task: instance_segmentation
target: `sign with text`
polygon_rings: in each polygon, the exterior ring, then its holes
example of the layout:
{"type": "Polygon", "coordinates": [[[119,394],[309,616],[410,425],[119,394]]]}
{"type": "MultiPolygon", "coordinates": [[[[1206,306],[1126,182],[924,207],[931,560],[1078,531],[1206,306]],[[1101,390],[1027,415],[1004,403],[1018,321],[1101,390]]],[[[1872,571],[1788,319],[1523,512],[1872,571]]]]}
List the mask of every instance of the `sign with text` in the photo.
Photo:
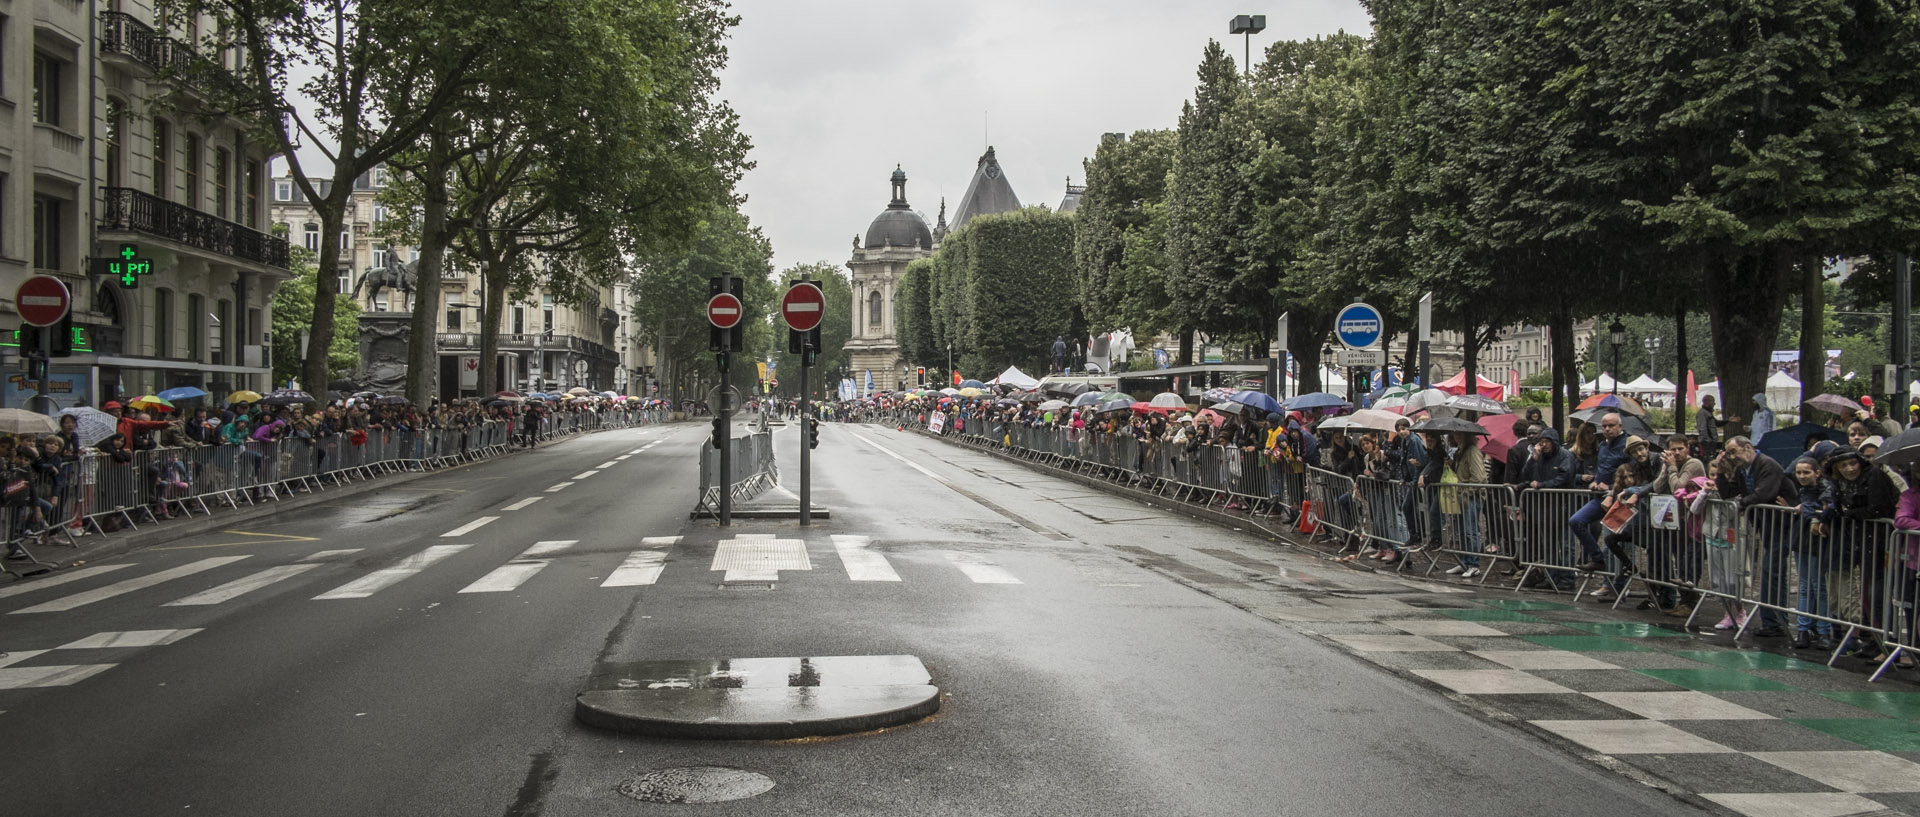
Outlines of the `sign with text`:
{"type": "Polygon", "coordinates": [[[1384,320],[1380,312],[1370,305],[1363,303],[1353,303],[1341,310],[1336,317],[1335,326],[1336,338],[1349,349],[1362,349],[1377,344],[1383,335],[1384,320]]]}
{"type": "Polygon", "coordinates": [[[942,433],[947,419],[944,413],[940,411],[935,411],[930,415],[928,425],[929,431],[938,434],[942,433]]]}

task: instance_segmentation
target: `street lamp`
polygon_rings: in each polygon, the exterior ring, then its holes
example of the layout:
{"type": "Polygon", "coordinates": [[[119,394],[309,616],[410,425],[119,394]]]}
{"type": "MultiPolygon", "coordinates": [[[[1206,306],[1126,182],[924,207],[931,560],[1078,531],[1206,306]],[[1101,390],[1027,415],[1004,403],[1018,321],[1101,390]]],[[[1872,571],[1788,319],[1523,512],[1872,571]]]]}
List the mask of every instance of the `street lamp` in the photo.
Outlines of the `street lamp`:
{"type": "Polygon", "coordinates": [[[1617,394],[1619,382],[1619,361],[1620,348],[1625,342],[1625,326],[1616,319],[1608,327],[1610,342],[1613,348],[1613,374],[1612,393],[1617,394]]]}
{"type": "Polygon", "coordinates": [[[1661,346],[1661,339],[1657,337],[1651,337],[1643,340],[1643,345],[1646,349],[1649,357],[1648,372],[1649,377],[1658,370],[1657,363],[1657,354],[1661,346]]]}
{"type": "Polygon", "coordinates": [[[1266,26],[1264,15],[1236,15],[1230,22],[1230,33],[1244,35],[1244,46],[1245,58],[1244,74],[1250,78],[1251,63],[1250,56],[1250,37],[1252,33],[1261,33],[1266,26]]]}

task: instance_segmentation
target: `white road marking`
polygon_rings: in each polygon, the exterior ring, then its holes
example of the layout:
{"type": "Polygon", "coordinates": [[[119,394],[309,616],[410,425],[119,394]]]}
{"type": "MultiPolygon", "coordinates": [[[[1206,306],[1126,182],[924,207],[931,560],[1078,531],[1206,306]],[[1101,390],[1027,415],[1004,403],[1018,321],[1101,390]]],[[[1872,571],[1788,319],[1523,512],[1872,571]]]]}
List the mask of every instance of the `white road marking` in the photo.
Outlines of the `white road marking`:
{"type": "Polygon", "coordinates": [[[642,448],[638,448],[628,453],[629,455],[638,454],[644,449],[642,448]]]}
{"type": "Polygon", "coordinates": [[[804,541],[797,539],[777,539],[771,534],[739,536],[719,542],[710,570],[725,570],[724,581],[777,581],[780,570],[812,570],[804,541]]]}
{"type": "Polygon", "coordinates": [[[16,650],[5,654],[0,654],[0,667],[4,667],[27,660],[45,653],[51,650],[16,650]]]}
{"type": "Polygon", "coordinates": [[[559,552],[577,543],[577,540],[553,540],[537,542],[510,562],[495,569],[458,592],[462,593],[507,592],[513,591],[548,565],[552,560],[540,557],[559,552]]]}
{"type": "Polygon", "coordinates": [[[141,577],[127,580],[11,612],[15,614],[64,611],[146,588],[179,578],[219,567],[249,558],[249,556],[238,556],[209,558],[141,577]]]}
{"type": "Polygon", "coordinates": [[[325,550],[316,552],[302,559],[301,562],[321,562],[333,557],[353,554],[361,551],[361,548],[354,548],[350,549],[325,550]]]}
{"type": "Polygon", "coordinates": [[[869,537],[853,535],[832,535],[832,540],[850,580],[855,581],[874,581],[897,582],[902,580],[881,552],[869,550],[869,537]]]}
{"type": "Polygon", "coordinates": [[[317,564],[307,563],[272,567],[214,588],[170,602],[162,606],[201,606],[218,604],[252,591],[262,588],[321,566],[317,564]]]}
{"type": "Polygon", "coordinates": [[[80,580],[105,573],[135,566],[131,563],[80,568],[54,577],[18,582],[11,586],[0,588],[0,599],[80,580]]]}
{"type": "Polygon", "coordinates": [[[596,470],[590,470],[577,475],[571,478],[576,481],[585,479],[593,476],[600,472],[596,470]]]}
{"type": "MultiPolygon", "coordinates": [[[[637,550],[629,554],[623,562],[600,586],[606,587],[645,586],[655,584],[662,572],[667,554],[665,550],[637,550]]],[[[643,543],[653,546],[677,544],[681,537],[648,537],[648,539],[668,539],[673,541],[658,544],[644,539],[643,543]]]]}
{"type": "Polygon", "coordinates": [[[434,563],[467,549],[470,545],[435,545],[407,557],[394,566],[376,571],[316,597],[315,600],[330,599],[364,598],[420,572],[434,563]]]}
{"type": "Polygon", "coordinates": [[[116,664],[97,664],[93,665],[77,665],[0,668],[0,690],[22,688],[67,686],[116,666],[116,664]]]}
{"type": "Polygon", "coordinates": [[[190,629],[150,630],[115,632],[103,632],[63,645],[57,649],[144,647],[171,644],[204,630],[198,628],[190,629]]]}
{"type": "Polygon", "coordinates": [[[617,464],[617,461],[608,461],[596,466],[596,469],[605,469],[613,466],[617,464]]]}
{"type": "Polygon", "coordinates": [[[975,554],[955,552],[948,552],[944,556],[975,583],[1000,584],[1022,584],[1023,582],[1004,569],[975,554]]]}
{"type": "Polygon", "coordinates": [[[500,518],[496,516],[483,516],[461,526],[442,534],[440,538],[451,538],[464,535],[480,528],[500,518]]]}
{"type": "Polygon", "coordinates": [[[575,483],[572,482],[563,482],[545,489],[545,492],[556,492],[564,489],[575,483]]]}
{"type": "Polygon", "coordinates": [[[625,454],[615,458],[615,461],[623,461],[627,459],[633,455],[631,454],[625,454]]]}
{"type": "Polygon", "coordinates": [[[520,501],[504,507],[500,510],[507,511],[515,511],[523,509],[542,499],[544,497],[535,496],[520,501]]]}
{"type": "Polygon", "coordinates": [[[905,458],[891,450],[856,432],[848,431],[855,437],[870,446],[906,465],[943,484],[951,485],[950,480],[920,465],[905,458]]]}

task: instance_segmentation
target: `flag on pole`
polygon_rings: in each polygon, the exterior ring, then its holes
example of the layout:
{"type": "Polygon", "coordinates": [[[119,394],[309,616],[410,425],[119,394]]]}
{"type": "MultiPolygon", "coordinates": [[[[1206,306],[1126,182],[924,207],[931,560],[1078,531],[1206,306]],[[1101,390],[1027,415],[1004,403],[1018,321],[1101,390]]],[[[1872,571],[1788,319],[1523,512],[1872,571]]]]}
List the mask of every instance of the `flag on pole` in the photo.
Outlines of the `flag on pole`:
{"type": "Polygon", "coordinates": [[[1694,373],[1689,369],[1686,373],[1684,392],[1685,404],[1689,407],[1697,407],[1698,403],[1697,398],[1697,386],[1694,373]]]}
{"type": "Polygon", "coordinates": [[[952,374],[952,385],[957,386],[962,382],[962,378],[959,372],[956,369],[952,374]]]}
{"type": "Polygon", "coordinates": [[[1510,399],[1519,396],[1521,379],[1518,373],[1517,367],[1509,369],[1507,398],[1510,399]]]}
{"type": "Polygon", "coordinates": [[[870,397],[874,391],[874,383],[871,370],[865,370],[865,393],[870,397]]]}

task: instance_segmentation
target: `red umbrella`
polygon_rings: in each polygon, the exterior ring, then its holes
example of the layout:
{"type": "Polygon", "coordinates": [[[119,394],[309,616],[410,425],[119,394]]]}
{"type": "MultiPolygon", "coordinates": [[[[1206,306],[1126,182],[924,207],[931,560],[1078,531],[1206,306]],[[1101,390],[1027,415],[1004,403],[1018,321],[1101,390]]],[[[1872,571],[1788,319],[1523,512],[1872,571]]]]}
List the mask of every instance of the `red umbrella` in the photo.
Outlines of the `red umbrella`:
{"type": "Polygon", "coordinates": [[[1514,419],[1512,415],[1487,415],[1478,419],[1477,424],[1488,431],[1488,436],[1480,445],[1481,450],[1489,457],[1503,463],[1507,461],[1507,454],[1510,447],[1517,443],[1518,439],[1512,430],[1514,419]]]}

